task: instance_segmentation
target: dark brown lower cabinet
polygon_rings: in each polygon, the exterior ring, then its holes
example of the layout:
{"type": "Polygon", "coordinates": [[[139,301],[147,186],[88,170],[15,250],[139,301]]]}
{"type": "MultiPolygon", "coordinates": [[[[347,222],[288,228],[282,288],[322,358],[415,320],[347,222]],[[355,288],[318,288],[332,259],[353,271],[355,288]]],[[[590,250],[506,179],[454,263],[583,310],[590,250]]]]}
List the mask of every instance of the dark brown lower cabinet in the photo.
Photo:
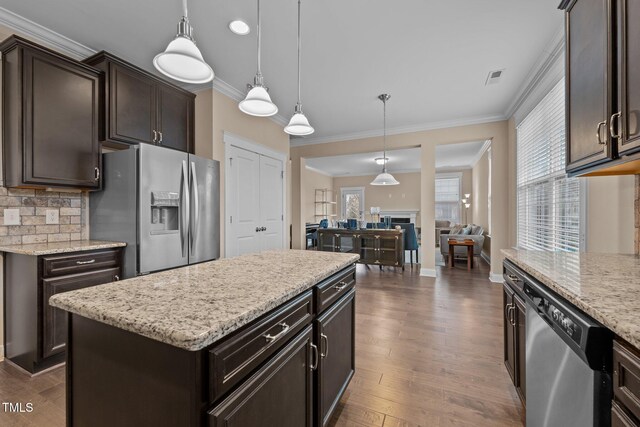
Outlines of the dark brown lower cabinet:
{"type": "Polygon", "coordinates": [[[121,248],[88,251],[55,255],[34,256],[10,253],[6,253],[4,259],[5,283],[5,346],[6,358],[31,373],[35,373],[60,363],[64,362],[67,337],[67,313],[61,310],[50,306],[48,302],[50,297],[55,294],[111,282],[118,280],[121,274],[121,248]],[[65,269],[51,267],[66,265],[65,269]]]}
{"type": "Polygon", "coordinates": [[[316,324],[316,340],[320,355],[317,376],[318,403],[317,410],[318,426],[326,426],[329,422],[334,411],[339,401],[355,372],[355,290],[352,290],[317,319],[316,324]]]}
{"type": "Polygon", "coordinates": [[[619,339],[615,339],[613,347],[613,390],[614,396],[612,404],[612,427],[636,427],[640,426],[640,351],[629,344],[619,339]]]}
{"type": "Polygon", "coordinates": [[[526,400],[526,351],[525,347],[526,341],[526,306],[524,301],[518,294],[509,284],[505,282],[503,288],[504,340],[504,358],[505,366],[519,395],[524,405],[526,400]]]}
{"type": "Polygon", "coordinates": [[[313,373],[312,348],[312,325],[308,327],[289,343],[262,368],[208,413],[209,427],[258,427],[267,426],[290,427],[311,427],[313,423],[313,373]]]}

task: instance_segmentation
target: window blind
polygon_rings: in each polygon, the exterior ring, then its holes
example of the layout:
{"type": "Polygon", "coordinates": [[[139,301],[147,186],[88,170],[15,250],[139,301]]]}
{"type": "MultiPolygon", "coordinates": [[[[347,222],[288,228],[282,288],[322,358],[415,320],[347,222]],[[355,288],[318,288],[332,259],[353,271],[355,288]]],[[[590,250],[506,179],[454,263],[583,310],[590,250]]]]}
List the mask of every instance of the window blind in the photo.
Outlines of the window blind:
{"type": "Polygon", "coordinates": [[[448,177],[446,178],[436,178],[435,185],[435,220],[448,220],[456,223],[460,222],[460,177],[448,177]]]}
{"type": "Polygon", "coordinates": [[[567,178],[565,171],[565,102],[564,79],[562,79],[521,122],[517,129],[517,232],[518,246],[527,249],[554,251],[578,251],[580,247],[580,187],[578,178],[567,178]]]}

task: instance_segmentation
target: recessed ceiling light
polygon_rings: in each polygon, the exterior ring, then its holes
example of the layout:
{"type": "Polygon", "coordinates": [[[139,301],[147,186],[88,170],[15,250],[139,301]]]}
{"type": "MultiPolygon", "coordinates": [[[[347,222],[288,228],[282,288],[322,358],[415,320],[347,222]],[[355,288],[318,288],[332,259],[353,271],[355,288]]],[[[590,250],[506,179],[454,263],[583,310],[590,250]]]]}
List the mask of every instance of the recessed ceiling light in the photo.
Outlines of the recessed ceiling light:
{"type": "Polygon", "coordinates": [[[384,157],[386,158],[376,158],[375,161],[378,165],[382,165],[388,162],[388,158],[384,157]]]}
{"type": "Polygon", "coordinates": [[[234,33],[238,35],[246,35],[250,33],[250,28],[246,22],[239,20],[234,20],[229,23],[229,29],[234,33]]]}

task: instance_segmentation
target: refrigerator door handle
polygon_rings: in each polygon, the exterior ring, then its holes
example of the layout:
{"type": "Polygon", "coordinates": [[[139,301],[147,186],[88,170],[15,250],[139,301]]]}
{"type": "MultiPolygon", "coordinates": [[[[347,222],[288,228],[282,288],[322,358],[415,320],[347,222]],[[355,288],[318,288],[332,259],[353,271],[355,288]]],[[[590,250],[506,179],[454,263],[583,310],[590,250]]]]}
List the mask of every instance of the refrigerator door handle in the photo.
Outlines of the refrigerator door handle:
{"type": "Polygon", "coordinates": [[[189,196],[188,173],[187,161],[182,161],[182,170],[181,201],[180,235],[181,241],[182,257],[187,257],[187,251],[188,245],[186,240],[189,224],[189,196]]]}
{"type": "Polygon", "coordinates": [[[190,232],[191,248],[191,252],[195,254],[195,246],[199,231],[200,225],[200,220],[199,197],[197,178],[196,170],[195,166],[195,162],[190,162],[191,170],[191,189],[193,196],[190,203],[193,203],[192,210],[192,214],[193,220],[191,223],[190,232]]]}

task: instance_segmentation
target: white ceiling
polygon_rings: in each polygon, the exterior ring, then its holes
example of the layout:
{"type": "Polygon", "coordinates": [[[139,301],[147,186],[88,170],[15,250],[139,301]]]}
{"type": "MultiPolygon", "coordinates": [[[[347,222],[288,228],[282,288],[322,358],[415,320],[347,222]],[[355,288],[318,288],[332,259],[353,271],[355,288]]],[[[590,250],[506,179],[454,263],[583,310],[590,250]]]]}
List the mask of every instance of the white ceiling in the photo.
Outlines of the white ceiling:
{"type": "MultiPolygon", "coordinates": [[[[476,122],[501,119],[562,29],[562,12],[557,9],[558,0],[402,0],[324,0],[303,2],[303,108],[317,132],[310,138],[317,141],[381,130],[382,109],[377,95],[387,91],[392,97],[388,104],[388,127],[391,131],[449,123],[476,122]],[[486,74],[497,69],[506,69],[499,84],[485,87],[486,74]]],[[[95,50],[107,50],[151,71],[153,56],[164,49],[173,36],[181,13],[181,0],[55,0],[2,0],[0,6],[95,50]]],[[[219,79],[227,83],[227,92],[239,96],[254,76],[256,67],[255,0],[189,0],[189,11],[198,45],[219,79]],[[242,37],[228,31],[228,22],[239,17],[252,25],[252,34],[242,37]]],[[[263,75],[282,116],[288,120],[296,101],[296,0],[269,0],[263,2],[263,75]]]]}
{"type": "MultiPolygon", "coordinates": [[[[375,163],[375,158],[382,158],[382,151],[375,152],[347,155],[311,158],[306,159],[307,167],[330,176],[356,176],[375,175],[380,173],[382,167],[375,163]]],[[[485,148],[485,140],[465,143],[441,145],[436,146],[436,169],[439,171],[467,169],[473,167],[479,159],[485,148]]],[[[419,172],[421,168],[421,161],[420,148],[413,148],[409,149],[400,149],[387,151],[388,165],[388,171],[392,173],[419,172]]]]}

